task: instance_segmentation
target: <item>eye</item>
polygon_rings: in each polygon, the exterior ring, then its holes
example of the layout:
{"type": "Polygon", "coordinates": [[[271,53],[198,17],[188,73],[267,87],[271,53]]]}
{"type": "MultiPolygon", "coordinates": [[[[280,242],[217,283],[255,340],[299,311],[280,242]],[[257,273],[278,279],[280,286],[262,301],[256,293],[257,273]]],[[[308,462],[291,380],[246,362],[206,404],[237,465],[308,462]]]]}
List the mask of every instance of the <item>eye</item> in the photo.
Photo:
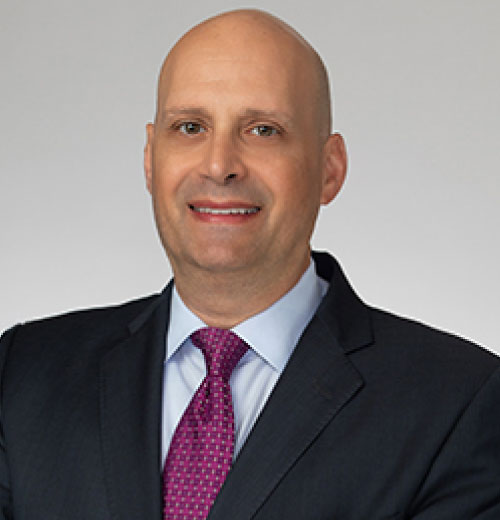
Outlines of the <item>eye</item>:
{"type": "Polygon", "coordinates": [[[200,133],[205,132],[205,130],[200,123],[192,122],[185,122],[178,125],[178,129],[183,133],[189,135],[195,135],[200,133]]]}
{"type": "Polygon", "coordinates": [[[258,136],[265,137],[270,137],[277,134],[278,133],[277,129],[269,125],[257,125],[251,129],[251,133],[258,136]]]}

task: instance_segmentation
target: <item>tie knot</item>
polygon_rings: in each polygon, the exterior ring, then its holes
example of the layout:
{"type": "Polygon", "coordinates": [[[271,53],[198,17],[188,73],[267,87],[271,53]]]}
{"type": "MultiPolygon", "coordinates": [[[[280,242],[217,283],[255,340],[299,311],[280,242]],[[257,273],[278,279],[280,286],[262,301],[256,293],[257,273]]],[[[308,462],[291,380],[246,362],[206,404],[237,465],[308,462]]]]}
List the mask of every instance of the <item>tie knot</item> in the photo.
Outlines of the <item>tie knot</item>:
{"type": "Polygon", "coordinates": [[[229,330],[212,327],[207,327],[198,330],[191,335],[191,339],[194,345],[200,349],[204,356],[208,375],[219,376],[228,380],[233,370],[241,358],[248,349],[248,345],[239,337],[234,333],[229,330]]]}

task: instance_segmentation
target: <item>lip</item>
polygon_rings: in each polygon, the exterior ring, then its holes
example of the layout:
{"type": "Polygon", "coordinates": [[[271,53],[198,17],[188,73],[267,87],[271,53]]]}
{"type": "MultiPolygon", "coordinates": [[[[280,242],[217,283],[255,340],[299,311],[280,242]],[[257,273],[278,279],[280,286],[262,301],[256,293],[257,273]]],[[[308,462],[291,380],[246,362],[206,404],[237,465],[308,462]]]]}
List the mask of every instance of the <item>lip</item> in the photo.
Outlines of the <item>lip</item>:
{"type": "Polygon", "coordinates": [[[254,219],[261,212],[262,206],[239,200],[216,201],[205,199],[197,199],[189,202],[188,205],[190,212],[196,219],[202,222],[216,224],[241,224],[246,223],[254,219]],[[211,213],[207,211],[201,212],[194,208],[203,208],[207,210],[224,210],[235,209],[248,210],[257,209],[250,213],[211,213]]]}
{"type": "Polygon", "coordinates": [[[188,202],[188,206],[203,207],[213,209],[222,209],[237,208],[250,209],[255,207],[260,208],[259,204],[250,203],[245,201],[237,200],[220,201],[216,201],[205,199],[196,199],[188,202]]]}

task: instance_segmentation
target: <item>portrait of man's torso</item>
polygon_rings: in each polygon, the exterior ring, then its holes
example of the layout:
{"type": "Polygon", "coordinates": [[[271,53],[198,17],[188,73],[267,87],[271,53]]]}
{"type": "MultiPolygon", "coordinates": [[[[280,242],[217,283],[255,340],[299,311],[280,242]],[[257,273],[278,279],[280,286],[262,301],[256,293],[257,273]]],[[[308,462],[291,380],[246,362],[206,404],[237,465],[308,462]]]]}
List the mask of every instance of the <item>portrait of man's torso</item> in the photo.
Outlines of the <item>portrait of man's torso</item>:
{"type": "Polygon", "coordinates": [[[500,365],[497,333],[500,182],[497,174],[499,42],[493,23],[500,10],[489,2],[476,9],[447,2],[425,8],[390,1],[378,6],[347,6],[337,2],[287,8],[276,4],[242,9],[235,5],[145,8],[101,6],[97,18],[91,4],[43,9],[21,3],[6,11],[4,100],[8,100],[2,132],[6,144],[2,180],[3,239],[0,362],[0,520],[179,519],[493,520],[500,517],[500,365]]]}

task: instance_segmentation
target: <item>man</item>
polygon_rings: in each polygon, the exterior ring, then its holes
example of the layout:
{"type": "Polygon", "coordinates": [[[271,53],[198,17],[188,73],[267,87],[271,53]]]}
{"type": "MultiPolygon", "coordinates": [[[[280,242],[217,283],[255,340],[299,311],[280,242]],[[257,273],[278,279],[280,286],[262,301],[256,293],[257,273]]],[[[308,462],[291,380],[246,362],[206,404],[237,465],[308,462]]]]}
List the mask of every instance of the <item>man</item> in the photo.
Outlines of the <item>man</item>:
{"type": "Polygon", "coordinates": [[[328,204],[340,190],[346,171],[345,148],[340,134],[331,134],[328,85],[323,65],[315,52],[290,26],[260,11],[244,10],[219,15],[190,30],[171,50],[160,73],[155,123],[147,126],[145,170],[159,232],[175,276],[163,293],[116,307],[74,313],[13,328],[2,337],[2,385],[0,482],[1,518],[18,520],[207,518],[216,519],[338,519],[492,520],[500,518],[500,360],[494,355],[460,339],[364,305],[353,292],[335,260],[325,253],[310,253],[309,241],[320,204],[328,204]]]}

